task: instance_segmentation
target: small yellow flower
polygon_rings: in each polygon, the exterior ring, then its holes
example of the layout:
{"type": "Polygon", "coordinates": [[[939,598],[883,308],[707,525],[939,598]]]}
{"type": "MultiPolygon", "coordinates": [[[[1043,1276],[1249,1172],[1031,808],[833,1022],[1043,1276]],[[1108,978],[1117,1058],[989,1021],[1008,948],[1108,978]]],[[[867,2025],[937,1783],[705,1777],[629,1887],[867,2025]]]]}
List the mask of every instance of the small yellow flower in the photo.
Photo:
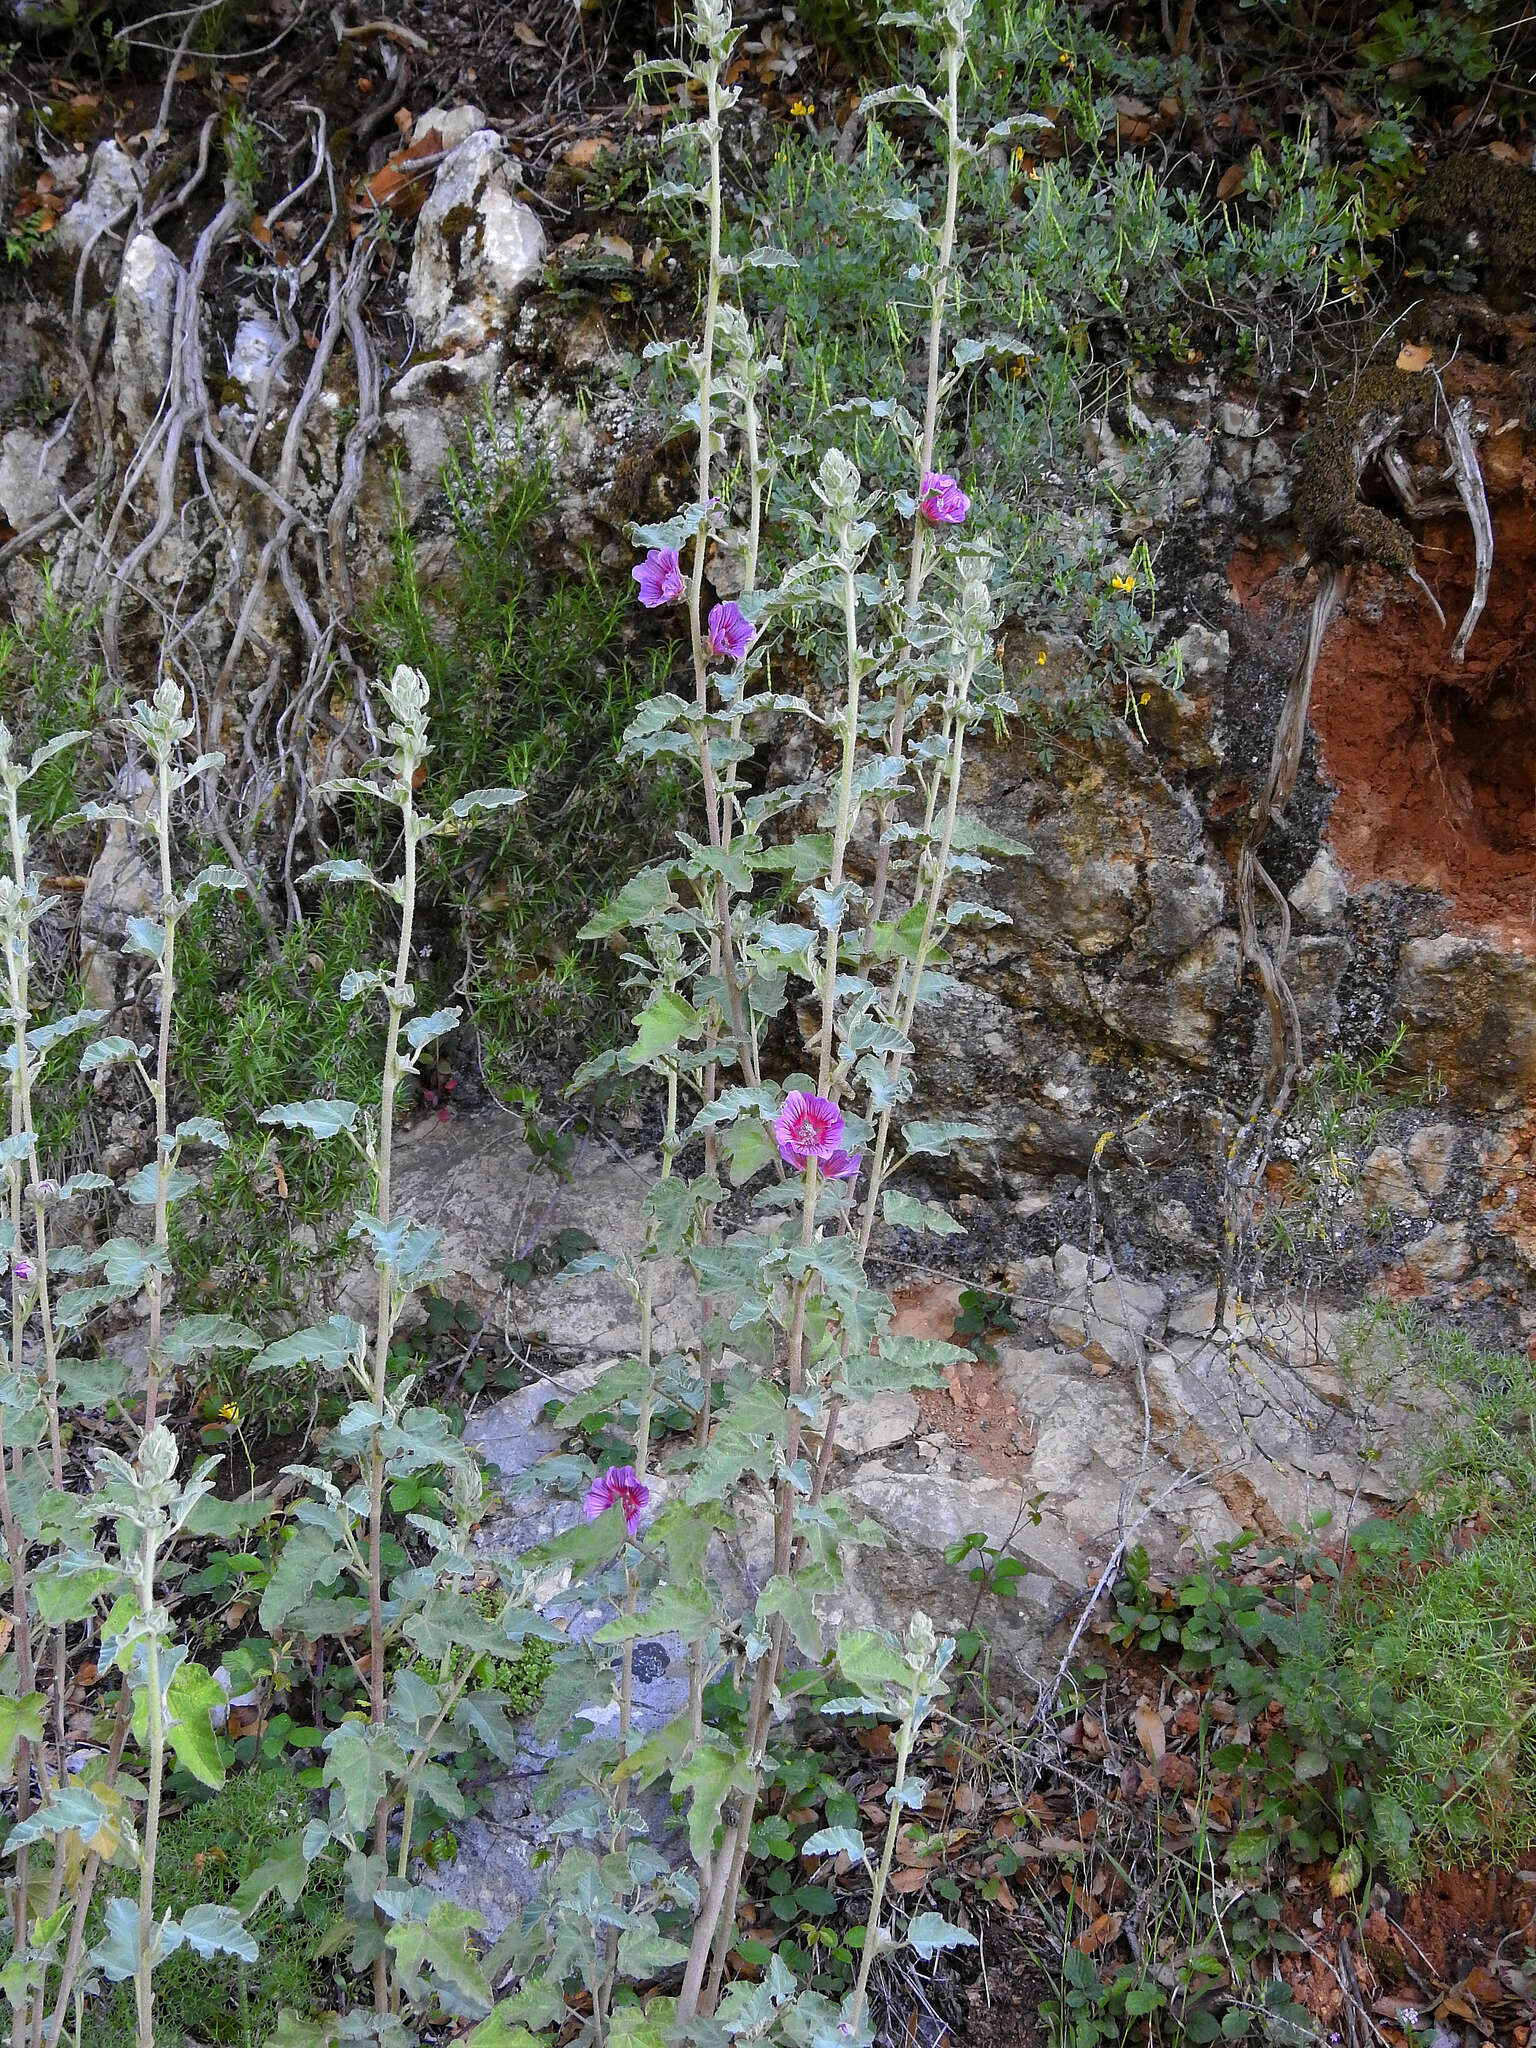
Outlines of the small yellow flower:
{"type": "Polygon", "coordinates": [[[1040,667],[1046,666],[1047,662],[1047,653],[1042,649],[1037,655],[1036,660],[1036,665],[1040,667]]]}
{"type": "Polygon", "coordinates": [[[793,117],[806,117],[814,113],[814,102],[801,99],[796,99],[791,105],[790,112],[793,117]]]}
{"type": "Polygon", "coordinates": [[[1025,153],[1021,145],[1013,150],[1011,158],[1011,167],[1015,174],[1022,170],[1025,158],[1025,153]]]}
{"type": "Polygon", "coordinates": [[[236,1404],[227,1401],[219,1410],[219,1420],[235,1424],[240,1418],[240,1412],[236,1404]]]}
{"type": "Polygon", "coordinates": [[[1151,700],[1151,695],[1150,691],[1143,691],[1139,698],[1140,705],[1144,706],[1149,704],[1151,700]]]}
{"type": "Polygon", "coordinates": [[[1129,594],[1135,591],[1136,585],[1136,579],[1134,575],[1126,576],[1113,576],[1111,586],[1114,591],[1129,594]]]}

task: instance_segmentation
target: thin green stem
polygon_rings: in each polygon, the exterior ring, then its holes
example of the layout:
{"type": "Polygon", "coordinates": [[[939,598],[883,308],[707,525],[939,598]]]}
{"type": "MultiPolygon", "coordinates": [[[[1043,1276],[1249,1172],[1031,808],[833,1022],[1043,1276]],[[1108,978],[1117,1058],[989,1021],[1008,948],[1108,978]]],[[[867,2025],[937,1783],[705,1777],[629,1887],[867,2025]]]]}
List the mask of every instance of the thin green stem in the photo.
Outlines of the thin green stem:
{"type": "MultiPolygon", "coordinates": [[[[168,1247],[168,1186],[170,1163],[168,1148],[170,1047],[175,985],[175,947],[176,921],[171,854],[171,767],[169,752],[156,760],[158,809],[156,832],[159,853],[163,947],[159,965],[158,992],[160,1007],[156,1068],[152,1092],[155,1111],[155,1162],[154,1245],[164,1256],[168,1247]]],[[[165,1275],[159,1263],[150,1268],[147,1289],[150,1309],[144,1434],[148,1434],[156,1425],[159,1384],[159,1356],[165,1275]]]]}
{"type": "Polygon", "coordinates": [[[856,2034],[867,1993],[869,1979],[879,1943],[880,1916],[904,1811],[900,1796],[904,1790],[914,1731],[912,1715],[909,1711],[900,1728],[890,1811],[880,1864],[874,1875],[870,1907],[866,1921],[864,1942],[847,2025],[856,2034]]]}
{"type": "MultiPolygon", "coordinates": [[[[395,1276],[392,1267],[380,1263],[371,1396],[373,1414],[369,1460],[368,1592],[370,1644],[370,1710],[372,1723],[382,1726],[387,1713],[382,1552],[385,1463],[383,1432],[387,1398],[389,1353],[395,1310],[395,1276]]],[[[387,994],[387,1018],[377,1141],[376,1214],[381,1225],[390,1222],[392,1147],[396,1094],[400,1079],[399,1043],[401,1020],[414,1000],[409,980],[414,920],[419,829],[408,773],[402,778],[399,797],[404,845],[400,927],[394,977],[387,994]]],[[[386,1791],[375,1810],[374,1837],[375,1855],[386,1857],[392,1796],[386,1791]]],[[[389,2010],[388,1958],[381,1954],[374,1962],[375,2008],[381,2015],[389,2010]]]]}
{"type": "Polygon", "coordinates": [[[159,1642],[155,1627],[155,1577],[156,1545],[148,1529],[142,1539],[139,1597],[147,1628],[144,1649],[146,1669],[146,1710],[149,1745],[149,1771],[140,1868],[135,1986],[138,2048],[155,2048],[152,1987],[155,1874],[163,1787],[165,1743],[164,1706],[161,1692],[159,1642]]]}
{"type": "MultiPolygon", "coordinates": [[[[963,146],[959,127],[959,80],[963,48],[959,36],[952,36],[946,47],[945,100],[946,188],[937,262],[931,282],[927,341],[924,415],[919,446],[917,486],[920,499],[923,476],[932,469],[940,394],[943,333],[953,264],[963,146]]],[[[906,632],[911,633],[930,559],[928,531],[920,501],[914,513],[905,600],[906,632]]],[[[866,934],[872,931],[882,914],[889,876],[890,843],[886,832],[887,810],[882,806],[879,816],[879,840],[866,934]]],[[[889,757],[899,760],[903,754],[908,694],[905,682],[898,682],[888,742],[889,757]]]]}

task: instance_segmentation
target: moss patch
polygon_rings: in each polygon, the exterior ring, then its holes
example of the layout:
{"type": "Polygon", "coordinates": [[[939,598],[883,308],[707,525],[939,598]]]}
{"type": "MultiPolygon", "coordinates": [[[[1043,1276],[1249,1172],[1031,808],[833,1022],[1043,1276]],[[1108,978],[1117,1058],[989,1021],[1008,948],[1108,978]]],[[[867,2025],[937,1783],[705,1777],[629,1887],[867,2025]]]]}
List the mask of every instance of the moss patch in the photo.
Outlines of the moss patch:
{"type": "Polygon", "coordinates": [[[1395,369],[1377,368],[1335,388],[1308,436],[1294,500],[1295,516],[1305,545],[1314,560],[1340,563],[1370,560],[1405,576],[1412,567],[1412,543],[1407,530],[1389,515],[1359,500],[1359,483],[1366,465],[1391,437],[1404,428],[1423,432],[1430,424],[1436,387],[1424,379],[1395,369]]]}
{"type": "Polygon", "coordinates": [[[1454,283],[1458,272],[1468,273],[1498,294],[1522,299],[1536,288],[1536,176],[1526,169],[1485,154],[1468,154],[1435,165],[1422,180],[1407,238],[1411,247],[1454,283]]]}

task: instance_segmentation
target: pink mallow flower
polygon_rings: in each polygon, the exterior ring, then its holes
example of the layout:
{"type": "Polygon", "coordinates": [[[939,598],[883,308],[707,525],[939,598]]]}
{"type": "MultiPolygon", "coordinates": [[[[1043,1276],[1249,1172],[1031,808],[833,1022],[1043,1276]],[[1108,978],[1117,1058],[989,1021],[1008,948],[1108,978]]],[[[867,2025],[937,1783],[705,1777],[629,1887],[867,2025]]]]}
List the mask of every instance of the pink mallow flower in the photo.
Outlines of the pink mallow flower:
{"type": "Polygon", "coordinates": [[[968,515],[972,503],[953,477],[945,473],[924,471],[918,501],[923,518],[931,525],[962,525],[968,515]]]}
{"type": "Polygon", "coordinates": [[[27,1285],[33,1280],[35,1269],[32,1261],[25,1257],[18,1257],[13,1262],[13,1271],[18,1282],[23,1286],[27,1285]]]}
{"type": "Polygon", "coordinates": [[[842,1150],[836,1150],[820,1162],[820,1172],[826,1180],[852,1180],[858,1175],[862,1162],[862,1154],[850,1154],[842,1150]]]}
{"type": "Polygon", "coordinates": [[[726,602],[714,606],[708,616],[708,640],[711,651],[718,660],[740,661],[756,637],[757,632],[736,603],[726,602]]]}
{"type": "Polygon", "coordinates": [[[676,549],[652,549],[631,573],[638,586],[639,601],[645,608],[657,608],[675,601],[683,596],[685,587],[676,549]]]}
{"type": "MultiPolygon", "coordinates": [[[[840,1110],[826,1098],[796,1090],[789,1093],[773,1125],[774,1135],[784,1161],[799,1171],[813,1159],[822,1165],[823,1173],[830,1172],[833,1162],[840,1162],[840,1170],[834,1177],[850,1177],[849,1156],[840,1148],[845,1128],[840,1110]]],[[[857,1172],[857,1161],[852,1162],[851,1171],[857,1172]]]]}
{"type": "Polygon", "coordinates": [[[623,1507],[627,1531],[632,1537],[639,1533],[642,1515],[650,1500],[650,1490],[639,1478],[632,1466],[611,1467],[591,1485],[583,1501],[584,1516],[589,1521],[597,1520],[606,1510],[616,1505],[623,1507]]]}

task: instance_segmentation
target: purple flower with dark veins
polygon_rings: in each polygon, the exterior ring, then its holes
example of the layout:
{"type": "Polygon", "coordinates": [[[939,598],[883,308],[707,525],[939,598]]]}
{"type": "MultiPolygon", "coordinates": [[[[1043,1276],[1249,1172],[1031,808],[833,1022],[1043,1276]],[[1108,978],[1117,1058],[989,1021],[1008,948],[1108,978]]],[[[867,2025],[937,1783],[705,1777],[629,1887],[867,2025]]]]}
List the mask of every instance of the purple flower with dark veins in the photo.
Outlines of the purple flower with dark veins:
{"type": "Polygon", "coordinates": [[[735,662],[744,656],[756,636],[756,630],[736,603],[728,601],[714,606],[708,616],[708,643],[715,658],[735,662]]]}
{"type": "Polygon", "coordinates": [[[850,1154],[843,1148],[844,1120],[837,1106],[824,1097],[795,1090],[788,1095],[773,1126],[774,1137],[785,1163],[802,1172],[814,1159],[824,1179],[852,1179],[858,1174],[862,1155],[850,1154]]]}
{"type": "Polygon", "coordinates": [[[632,1466],[611,1467],[591,1485],[583,1501],[584,1518],[592,1522],[614,1505],[623,1507],[627,1531],[632,1537],[639,1533],[643,1513],[650,1500],[650,1490],[640,1479],[632,1466]]]}
{"type": "Polygon", "coordinates": [[[631,573],[638,586],[639,602],[646,608],[657,608],[675,601],[683,596],[685,587],[679,564],[678,552],[674,549],[652,549],[631,573]]]}
{"type": "Polygon", "coordinates": [[[931,525],[962,525],[968,516],[971,502],[954,478],[946,473],[924,471],[919,494],[919,507],[925,521],[931,525]]]}

